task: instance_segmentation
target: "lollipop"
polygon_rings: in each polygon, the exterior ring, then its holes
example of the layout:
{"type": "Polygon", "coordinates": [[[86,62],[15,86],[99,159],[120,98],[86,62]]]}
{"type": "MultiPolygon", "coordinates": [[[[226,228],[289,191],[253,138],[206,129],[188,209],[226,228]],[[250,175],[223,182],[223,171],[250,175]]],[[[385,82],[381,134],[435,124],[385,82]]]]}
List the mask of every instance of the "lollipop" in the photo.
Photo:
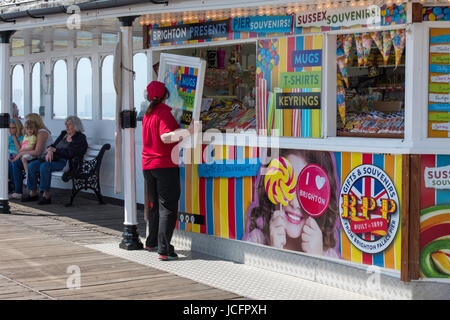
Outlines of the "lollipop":
{"type": "Polygon", "coordinates": [[[379,32],[370,32],[370,37],[371,35],[372,39],[376,44],[381,54],[382,52],[383,54],[383,38],[381,33],[379,32]]]}
{"type": "Polygon", "coordinates": [[[383,48],[382,52],[383,56],[384,64],[387,65],[391,50],[392,46],[392,40],[391,35],[389,31],[383,31],[383,48]]]}
{"type": "Polygon", "coordinates": [[[358,33],[356,34],[355,35],[355,40],[356,44],[357,54],[358,67],[362,67],[360,66],[364,64],[363,63],[364,50],[362,36],[362,35],[358,33]]]}
{"type": "Polygon", "coordinates": [[[348,77],[347,68],[345,62],[345,57],[341,56],[343,57],[338,57],[337,60],[338,66],[341,73],[343,79],[347,88],[348,88],[348,77]]]}
{"type": "Polygon", "coordinates": [[[392,40],[395,52],[395,66],[397,67],[400,62],[403,52],[405,45],[405,35],[403,30],[391,30],[390,33],[392,40]]]}
{"type": "Polygon", "coordinates": [[[363,60],[363,64],[366,66],[368,62],[368,57],[369,57],[372,44],[372,40],[373,41],[369,33],[364,33],[362,37],[363,54],[362,58],[363,60]]]}
{"type": "Polygon", "coordinates": [[[348,34],[348,35],[344,37],[343,47],[345,55],[345,63],[348,64],[350,55],[350,51],[352,47],[353,37],[353,35],[352,34],[348,34]]]}
{"type": "Polygon", "coordinates": [[[345,100],[345,91],[343,87],[341,87],[343,86],[339,87],[337,94],[337,100],[338,110],[343,123],[345,125],[346,121],[345,116],[346,109],[345,100]]]}
{"type": "Polygon", "coordinates": [[[273,204],[287,206],[288,202],[292,201],[294,199],[295,195],[296,177],[291,163],[287,159],[283,157],[278,157],[280,158],[273,159],[268,166],[264,181],[265,188],[268,198],[273,204]]]}

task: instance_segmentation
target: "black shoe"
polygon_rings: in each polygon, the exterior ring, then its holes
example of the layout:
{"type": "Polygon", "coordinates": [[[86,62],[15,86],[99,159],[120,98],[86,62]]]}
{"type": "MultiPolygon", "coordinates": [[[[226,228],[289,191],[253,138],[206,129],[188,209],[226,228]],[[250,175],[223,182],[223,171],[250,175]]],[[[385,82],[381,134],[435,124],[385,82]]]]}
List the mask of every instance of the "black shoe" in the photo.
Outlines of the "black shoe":
{"type": "Polygon", "coordinates": [[[39,200],[39,195],[37,194],[33,196],[31,196],[28,194],[24,195],[23,195],[21,199],[22,202],[30,202],[39,200]]]}
{"type": "Polygon", "coordinates": [[[48,198],[48,199],[44,197],[40,197],[42,198],[38,201],[38,205],[42,205],[51,204],[51,198],[48,198]]]}

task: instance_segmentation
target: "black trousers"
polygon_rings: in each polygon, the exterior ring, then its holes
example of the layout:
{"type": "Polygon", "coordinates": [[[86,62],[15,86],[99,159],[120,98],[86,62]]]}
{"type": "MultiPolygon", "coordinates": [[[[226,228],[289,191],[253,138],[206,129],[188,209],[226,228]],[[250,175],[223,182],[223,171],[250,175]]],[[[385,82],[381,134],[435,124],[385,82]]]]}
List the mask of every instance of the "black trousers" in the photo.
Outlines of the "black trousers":
{"type": "Polygon", "coordinates": [[[149,234],[146,240],[146,246],[153,247],[158,246],[158,253],[162,255],[169,255],[174,253],[174,248],[170,243],[176,225],[178,208],[178,203],[180,195],[180,188],[179,167],[166,168],[143,170],[144,177],[147,184],[148,196],[152,206],[149,212],[149,234]]]}

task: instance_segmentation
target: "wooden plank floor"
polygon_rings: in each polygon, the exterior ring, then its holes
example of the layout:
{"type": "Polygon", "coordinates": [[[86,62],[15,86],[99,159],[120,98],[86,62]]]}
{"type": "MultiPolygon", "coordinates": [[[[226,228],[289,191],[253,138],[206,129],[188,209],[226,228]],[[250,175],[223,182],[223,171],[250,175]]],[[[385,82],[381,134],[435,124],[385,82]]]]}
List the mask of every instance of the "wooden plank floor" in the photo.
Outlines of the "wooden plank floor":
{"type": "MultiPolygon", "coordinates": [[[[75,207],[66,208],[62,205],[69,199],[66,191],[53,190],[53,205],[39,207],[36,203],[28,204],[17,202],[10,202],[12,215],[0,214],[0,299],[61,299],[80,300],[95,299],[169,299],[210,300],[243,299],[241,296],[212,287],[163,271],[87,248],[82,245],[117,241],[121,236],[123,225],[123,207],[111,204],[100,205],[88,195],[77,196],[75,207]],[[75,276],[71,271],[74,265],[80,272],[80,288],[70,288],[74,282],[69,281],[75,276]]],[[[142,211],[139,211],[139,234],[145,236],[145,224],[142,211]]]]}

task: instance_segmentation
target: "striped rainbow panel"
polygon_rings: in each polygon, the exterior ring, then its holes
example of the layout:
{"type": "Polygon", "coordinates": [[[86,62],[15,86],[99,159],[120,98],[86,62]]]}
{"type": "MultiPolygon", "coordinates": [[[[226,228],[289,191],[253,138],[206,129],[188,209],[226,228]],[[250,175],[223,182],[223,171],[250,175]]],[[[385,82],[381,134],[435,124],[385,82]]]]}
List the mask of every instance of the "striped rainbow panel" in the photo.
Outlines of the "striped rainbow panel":
{"type": "MultiPolygon", "coordinates": [[[[245,214],[253,199],[253,194],[255,177],[227,178],[210,178],[198,177],[198,164],[203,155],[206,145],[197,148],[187,156],[192,159],[196,159],[194,163],[180,166],[181,195],[179,202],[179,211],[200,215],[204,216],[205,221],[204,225],[195,224],[177,221],[177,229],[186,231],[212,235],[229,239],[241,239],[245,230],[245,214]]],[[[254,158],[259,157],[259,153],[258,148],[234,146],[215,146],[214,155],[214,160],[230,160],[254,158]]]]}

